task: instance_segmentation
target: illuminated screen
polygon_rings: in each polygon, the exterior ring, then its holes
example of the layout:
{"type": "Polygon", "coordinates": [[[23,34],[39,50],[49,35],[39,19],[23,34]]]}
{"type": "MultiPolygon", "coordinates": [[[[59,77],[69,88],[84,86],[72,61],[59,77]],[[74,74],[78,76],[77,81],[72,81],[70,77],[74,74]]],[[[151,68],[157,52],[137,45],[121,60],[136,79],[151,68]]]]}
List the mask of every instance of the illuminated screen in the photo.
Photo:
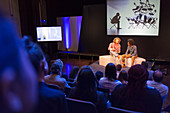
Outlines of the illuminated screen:
{"type": "Polygon", "coordinates": [[[158,36],[159,34],[159,26],[160,0],[107,0],[107,35],[141,35],[154,36],[158,36]]]}
{"type": "Polygon", "coordinates": [[[38,42],[45,41],[62,41],[62,31],[61,26],[56,26],[58,27],[36,27],[37,35],[37,40],[38,42]]]}

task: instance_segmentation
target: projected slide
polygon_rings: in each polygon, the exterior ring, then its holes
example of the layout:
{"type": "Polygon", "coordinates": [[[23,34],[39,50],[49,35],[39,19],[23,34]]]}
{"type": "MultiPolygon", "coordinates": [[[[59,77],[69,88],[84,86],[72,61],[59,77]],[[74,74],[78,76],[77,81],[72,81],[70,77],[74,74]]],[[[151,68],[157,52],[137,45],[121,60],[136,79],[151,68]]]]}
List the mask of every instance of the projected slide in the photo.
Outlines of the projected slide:
{"type": "Polygon", "coordinates": [[[159,26],[160,0],[107,0],[107,35],[137,35],[158,36],[159,34],[159,26]]]}
{"type": "Polygon", "coordinates": [[[37,32],[37,41],[62,41],[62,36],[61,27],[38,27],[36,28],[37,32]]]}

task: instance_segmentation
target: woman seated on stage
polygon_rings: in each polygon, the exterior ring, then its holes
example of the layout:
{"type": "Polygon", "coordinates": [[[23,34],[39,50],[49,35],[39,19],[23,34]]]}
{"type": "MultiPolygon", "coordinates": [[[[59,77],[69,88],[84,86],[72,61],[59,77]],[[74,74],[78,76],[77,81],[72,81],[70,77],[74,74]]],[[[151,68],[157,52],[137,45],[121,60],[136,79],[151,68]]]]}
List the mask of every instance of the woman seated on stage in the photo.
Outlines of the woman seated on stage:
{"type": "Polygon", "coordinates": [[[108,50],[110,50],[110,55],[113,56],[117,57],[121,51],[121,45],[119,44],[121,41],[121,39],[117,37],[115,38],[114,38],[113,42],[109,44],[108,50]]]}
{"type": "Polygon", "coordinates": [[[133,66],[135,58],[137,58],[138,54],[137,56],[137,46],[135,45],[135,41],[132,39],[128,39],[128,46],[125,54],[123,55],[122,56],[122,63],[124,68],[125,66],[125,58],[132,58],[131,62],[131,66],[133,66]]]}
{"type": "MultiPolygon", "coordinates": [[[[87,66],[83,66],[80,70],[77,77],[76,83],[76,87],[73,88],[70,92],[69,97],[72,98],[81,100],[85,101],[89,101],[95,104],[97,108],[98,113],[104,113],[106,108],[106,99],[103,92],[97,91],[97,87],[96,89],[97,84],[96,82],[96,78],[91,68],[87,66]]],[[[77,109],[79,109],[78,107],[77,109]]]]}

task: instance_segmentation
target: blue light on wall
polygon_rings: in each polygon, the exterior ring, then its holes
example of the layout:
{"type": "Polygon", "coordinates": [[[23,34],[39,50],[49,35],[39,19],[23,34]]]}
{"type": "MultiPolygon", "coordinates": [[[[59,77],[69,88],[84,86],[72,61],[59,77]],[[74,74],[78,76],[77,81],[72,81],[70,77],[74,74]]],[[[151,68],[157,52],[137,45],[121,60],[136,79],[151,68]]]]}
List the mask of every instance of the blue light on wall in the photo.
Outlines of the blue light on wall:
{"type": "Polygon", "coordinates": [[[71,46],[71,35],[70,22],[70,17],[63,17],[63,29],[64,35],[65,45],[66,49],[70,48],[71,46]]]}
{"type": "Polygon", "coordinates": [[[67,63],[65,65],[66,69],[66,73],[69,79],[69,75],[71,71],[71,64],[67,63]]]}
{"type": "Polygon", "coordinates": [[[79,43],[80,34],[81,28],[82,16],[77,16],[77,29],[78,41],[79,43]]]}

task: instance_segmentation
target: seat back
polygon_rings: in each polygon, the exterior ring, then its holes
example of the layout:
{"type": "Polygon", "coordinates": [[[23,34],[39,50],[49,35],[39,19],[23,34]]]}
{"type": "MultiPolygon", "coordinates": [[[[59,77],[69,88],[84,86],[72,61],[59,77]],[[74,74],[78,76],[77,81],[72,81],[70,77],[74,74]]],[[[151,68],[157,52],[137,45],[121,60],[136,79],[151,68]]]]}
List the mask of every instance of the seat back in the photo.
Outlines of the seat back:
{"type": "Polygon", "coordinates": [[[108,109],[107,107],[106,113],[141,113],[143,112],[139,112],[128,110],[122,109],[114,107],[109,107],[108,109]]]}
{"type": "Polygon", "coordinates": [[[91,103],[93,102],[83,101],[79,100],[70,98],[66,98],[68,106],[69,112],[70,113],[97,113],[96,107],[95,104],[91,103]]]}
{"type": "Polygon", "coordinates": [[[111,99],[110,98],[109,94],[110,92],[110,90],[109,89],[99,88],[98,86],[97,90],[103,92],[107,100],[111,99]]]}

